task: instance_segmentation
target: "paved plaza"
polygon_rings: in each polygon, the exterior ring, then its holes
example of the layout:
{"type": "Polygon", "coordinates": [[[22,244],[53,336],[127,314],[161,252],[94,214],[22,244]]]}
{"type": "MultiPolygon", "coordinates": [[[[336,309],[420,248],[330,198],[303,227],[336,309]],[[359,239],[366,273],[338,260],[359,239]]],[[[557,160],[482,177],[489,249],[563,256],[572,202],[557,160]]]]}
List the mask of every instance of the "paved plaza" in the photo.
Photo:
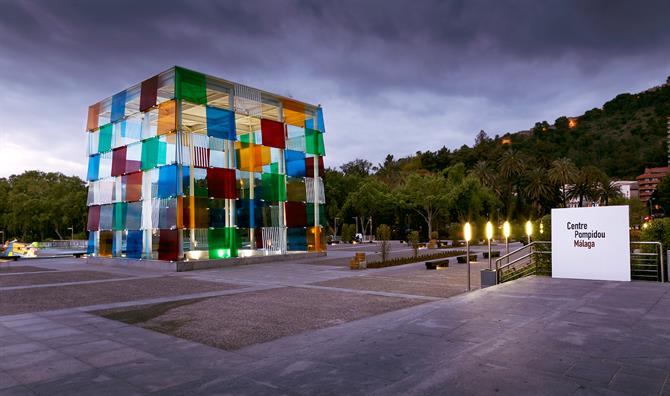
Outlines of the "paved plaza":
{"type": "MultiPolygon", "coordinates": [[[[60,259],[0,264],[0,395],[233,394],[472,394],[670,394],[670,285],[650,282],[601,282],[530,277],[465,294],[466,265],[452,264],[445,270],[427,271],[422,263],[364,271],[350,271],[346,266],[304,262],[269,263],[181,273],[120,266],[93,266],[80,259],[60,259]]],[[[478,288],[478,271],[489,263],[473,264],[473,287],[478,288]]]]}

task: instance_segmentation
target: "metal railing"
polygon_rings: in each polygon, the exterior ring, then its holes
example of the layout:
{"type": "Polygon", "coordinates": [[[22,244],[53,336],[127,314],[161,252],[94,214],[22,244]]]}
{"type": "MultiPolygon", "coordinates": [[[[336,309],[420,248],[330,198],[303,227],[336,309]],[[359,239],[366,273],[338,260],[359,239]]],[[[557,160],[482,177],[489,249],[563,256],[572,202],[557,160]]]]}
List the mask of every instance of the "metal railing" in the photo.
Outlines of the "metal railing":
{"type": "Polygon", "coordinates": [[[642,280],[664,282],[666,278],[664,260],[663,248],[660,242],[637,242],[631,242],[631,279],[636,280],[642,280]]]}
{"type": "Polygon", "coordinates": [[[551,242],[547,241],[534,241],[495,260],[496,278],[496,283],[500,283],[525,276],[531,274],[536,273],[539,265],[543,266],[550,262],[543,260],[537,260],[537,255],[551,255],[551,242]]]}

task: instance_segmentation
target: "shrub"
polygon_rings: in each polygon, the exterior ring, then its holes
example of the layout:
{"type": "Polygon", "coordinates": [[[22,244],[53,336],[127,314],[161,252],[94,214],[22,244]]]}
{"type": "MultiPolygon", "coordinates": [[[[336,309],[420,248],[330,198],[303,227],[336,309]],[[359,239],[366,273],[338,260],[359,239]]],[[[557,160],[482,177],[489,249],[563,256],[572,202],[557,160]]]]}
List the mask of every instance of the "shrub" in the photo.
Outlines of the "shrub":
{"type": "Polygon", "coordinates": [[[351,224],[346,224],[346,223],[342,225],[342,229],[341,234],[342,242],[347,243],[351,242],[354,236],[354,231],[355,233],[354,226],[351,224]]]}
{"type": "Polygon", "coordinates": [[[450,252],[441,252],[427,255],[423,255],[419,257],[403,257],[390,259],[384,262],[371,262],[367,263],[367,268],[381,268],[400,265],[418,262],[431,260],[452,257],[466,254],[464,251],[452,251],[450,252]]]}
{"type": "Polygon", "coordinates": [[[420,239],[419,232],[417,231],[411,231],[408,235],[408,241],[412,248],[414,253],[414,257],[415,259],[418,255],[419,243],[420,239]]]}
{"type": "Polygon", "coordinates": [[[655,219],[648,223],[647,227],[642,229],[640,233],[640,240],[645,241],[661,242],[664,251],[670,249],[670,218],[663,218],[659,219],[655,219]]]}

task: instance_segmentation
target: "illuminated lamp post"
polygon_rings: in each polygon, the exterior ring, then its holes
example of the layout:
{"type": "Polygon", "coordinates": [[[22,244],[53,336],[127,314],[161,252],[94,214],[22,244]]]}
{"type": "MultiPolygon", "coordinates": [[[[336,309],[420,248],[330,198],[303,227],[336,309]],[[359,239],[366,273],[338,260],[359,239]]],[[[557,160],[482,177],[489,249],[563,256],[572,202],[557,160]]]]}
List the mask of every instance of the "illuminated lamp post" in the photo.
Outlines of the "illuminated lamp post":
{"type": "Polygon", "coordinates": [[[464,226],[464,238],[466,242],[466,252],[467,274],[467,291],[471,290],[470,267],[469,243],[472,236],[472,229],[470,223],[466,222],[464,226]]]}
{"type": "Polygon", "coordinates": [[[532,243],[531,242],[531,238],[533,231],[533,225],[531,221],[529,220],[528,220],[525,225],[525,229],[528,240],[528,244],[532,243]]]}
{"type": "Polygon", "coordinates": [[[510,235],[511,235],[511,227],[509,222],[505,221],[503,225],[503,234],[505,238],[506,255],[509,254],[509,244],[508,240],[510,235]]]}
{"type": "Polygon", "coordinates": [[[488,252],[489,270],[492,270],[491,259],[491,240],[493,237],[493,225],[489,220],[486,224],[486,229],[485,227],[486,233],[486,237],[488,241],[488,252]]]}

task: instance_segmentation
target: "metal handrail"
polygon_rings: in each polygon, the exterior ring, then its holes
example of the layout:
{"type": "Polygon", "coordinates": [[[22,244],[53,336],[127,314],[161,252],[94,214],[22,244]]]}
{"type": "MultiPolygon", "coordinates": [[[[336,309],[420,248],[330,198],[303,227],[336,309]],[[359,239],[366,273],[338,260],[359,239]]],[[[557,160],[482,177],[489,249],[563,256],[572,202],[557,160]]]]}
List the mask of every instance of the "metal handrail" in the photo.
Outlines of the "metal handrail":
{"type": "Polygon", "coordinates": [[[500,283],[501,270],[505,269],[512,265],[517,263],[522,260],[529,258],[532,258],[532,254],[551,254],[551,251],[534,251],[533,246],[551,244],[551,241],[532,241],[532,242],[497,259],[495,263],[496,273],[496,283],[500,283]],[[525,249],[529,249],[528,253],[520,257],[518,257],[509,262],[511,256],[520,252],[525,249]],[[505,260],[507,260],[507,262],[501,265],[500,263],[505,260]]]}
{"type": "MultiPolygon", "coordinates": [[[[665,282],[663,251],[662,243],[655,241],[635,241],[630,243],[631,246],[635,244],[640,245],[654,245],[658,247],[659,266],[660,282],[665,282]]],[[[655,255],[657,254],[645,253],[640,252],[635,254],[642,255],[655,255]]]]}

